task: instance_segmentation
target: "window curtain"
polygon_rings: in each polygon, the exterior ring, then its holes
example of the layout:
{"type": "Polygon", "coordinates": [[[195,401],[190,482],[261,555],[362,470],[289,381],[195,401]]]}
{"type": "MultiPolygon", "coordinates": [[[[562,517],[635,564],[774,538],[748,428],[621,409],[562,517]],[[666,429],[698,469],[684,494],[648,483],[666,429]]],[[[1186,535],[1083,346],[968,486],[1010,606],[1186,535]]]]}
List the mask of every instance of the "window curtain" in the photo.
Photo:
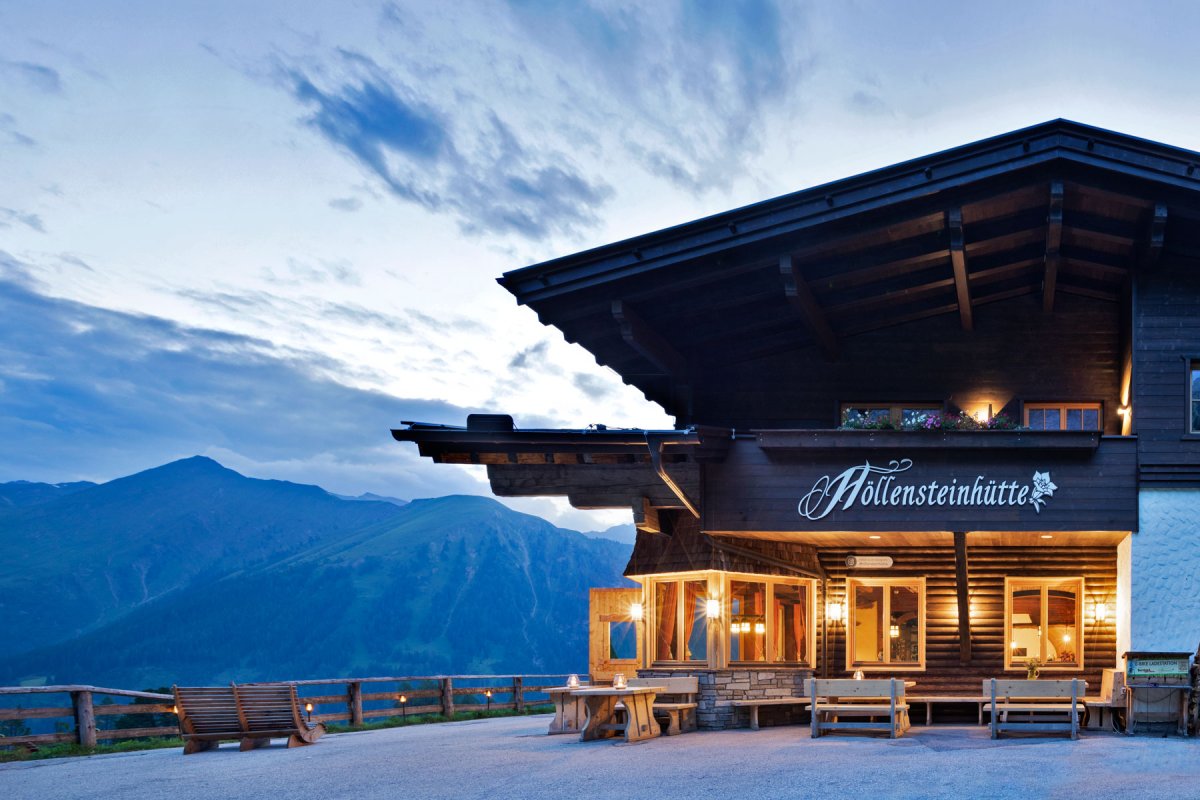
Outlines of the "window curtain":
{"type": "Polygon", "coordinates": [[[672,660],[678,657],[674,647],[676,639],[675,634],[677,615],[678,583],[673,581],[657,584],[661,602],[656,610],[657,618],[657,641],[656,652],[658,660],[672,660]]]}

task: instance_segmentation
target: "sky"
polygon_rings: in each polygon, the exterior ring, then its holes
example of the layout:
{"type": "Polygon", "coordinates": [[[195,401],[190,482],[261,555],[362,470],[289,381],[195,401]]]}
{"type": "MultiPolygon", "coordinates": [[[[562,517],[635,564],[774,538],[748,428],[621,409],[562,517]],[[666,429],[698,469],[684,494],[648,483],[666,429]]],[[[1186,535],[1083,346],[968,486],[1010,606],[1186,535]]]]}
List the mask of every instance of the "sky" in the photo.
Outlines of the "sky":
{"type": "MultiPolygon", "coordinates": [[[[369,491],[402,498],[489,492],[483,468],[431,464],[387,434],[405,419],[460,424],[471,411],[512,413],[519,427],[672,426],[662,410],[516,302],[494,279],[506,271],[1058,117],[1200,150],[1200,109],[1190,77],[1200,72],[1199,6],[1187,3],[773,3],[766,0],[423,2],[73,2],[0,0],[0,480],[107,480],[194,454],[208,455],[247,475],[315,483],[343,495],[369,491]]],[[[504,501],[568,527],[590,529],[630,521],[627,511],[582,512],[554,498],[504,501]]]]}

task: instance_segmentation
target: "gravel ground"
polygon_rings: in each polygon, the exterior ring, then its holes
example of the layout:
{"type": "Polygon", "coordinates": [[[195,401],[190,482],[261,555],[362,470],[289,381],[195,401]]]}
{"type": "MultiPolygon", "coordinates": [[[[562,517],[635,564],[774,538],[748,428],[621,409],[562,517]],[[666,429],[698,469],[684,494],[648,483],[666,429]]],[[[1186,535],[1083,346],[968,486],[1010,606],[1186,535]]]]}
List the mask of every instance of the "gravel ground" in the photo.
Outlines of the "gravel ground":
{"type": "Polygon", "coordinates": [[[990,741],[984,727],[914,727],[900,740],[834,734],[812,742],[804,726],[694,733],[631,745],[598,742],[580,743],[573,735],[546,736],[549,717],[538,716],[428,725],[326,736],[314,746],[287,750],[280,739],[271,747],[243,753],[233,744],[184,758],[176,749],[0,765],[0,798],[50,800],[60,798],[210,800],[214,798],[470,798],[574,798],[635,800],[639,798],[823,798],[1042,798],[1200,798],[1200,740],[1089,734],[1074,742],[1064,738],[1027,737],[990,741]]]}

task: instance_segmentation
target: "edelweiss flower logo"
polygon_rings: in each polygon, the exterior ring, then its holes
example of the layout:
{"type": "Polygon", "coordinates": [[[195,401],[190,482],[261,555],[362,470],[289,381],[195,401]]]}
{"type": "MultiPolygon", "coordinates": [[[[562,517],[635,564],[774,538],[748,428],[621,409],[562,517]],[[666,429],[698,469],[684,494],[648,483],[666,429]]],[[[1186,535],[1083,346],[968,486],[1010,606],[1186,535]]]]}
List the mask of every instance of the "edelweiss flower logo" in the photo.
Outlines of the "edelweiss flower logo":
{"type": "Polygon", "coordinates": [[[1044,497],[1052,497],[1054,492],[1058,487],[1052,482],[1048,471],[1043,473],[1035,471],[1032,481],[1033,483],[1033,490],[1031,494],[1030,501],[1034,506],[1036,512],[1040,513],[1040,507],[1046,503],[1044,497]]]}

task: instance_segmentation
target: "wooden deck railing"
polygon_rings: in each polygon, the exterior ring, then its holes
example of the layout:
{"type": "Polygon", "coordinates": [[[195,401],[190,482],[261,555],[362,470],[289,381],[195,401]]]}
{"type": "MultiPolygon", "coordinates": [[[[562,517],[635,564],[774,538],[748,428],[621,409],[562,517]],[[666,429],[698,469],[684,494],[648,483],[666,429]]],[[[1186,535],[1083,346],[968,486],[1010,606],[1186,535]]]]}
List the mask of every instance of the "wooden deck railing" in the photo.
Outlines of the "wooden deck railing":
{"type": "MultiPolygon", "coordinates": [[[[312,722],[345,722],[354,726],[376,718],[439,714],[450,719],[462,705],[474,710],[514,710],[522,713],[527,707],[549,703],[545,690],[564,683],[567,673],[534,675],[467,675],[399,676],[263,682],[296,685],[301,704],[312,704],[312,722]],[[317,694],[321,687],[345,687],[338,693],[317,694]]],[[[174,713],[174,697],[166,694],[80,685],[28,687],[0,687],[0,698],[18,695],[65,694],[70,696],[71,706],[21,707],[0,707],[0,720],[73,719],[72,730],[0,738],[0,746],[73,742],[93,748],[97,741],[179,735],[178,726],[117,729],[98,724],[96,719],[121,715],[174,713]],[[96,702],[97,696],[109,698],[134,698],[163,701],[158,703],[96,702]]]]}

